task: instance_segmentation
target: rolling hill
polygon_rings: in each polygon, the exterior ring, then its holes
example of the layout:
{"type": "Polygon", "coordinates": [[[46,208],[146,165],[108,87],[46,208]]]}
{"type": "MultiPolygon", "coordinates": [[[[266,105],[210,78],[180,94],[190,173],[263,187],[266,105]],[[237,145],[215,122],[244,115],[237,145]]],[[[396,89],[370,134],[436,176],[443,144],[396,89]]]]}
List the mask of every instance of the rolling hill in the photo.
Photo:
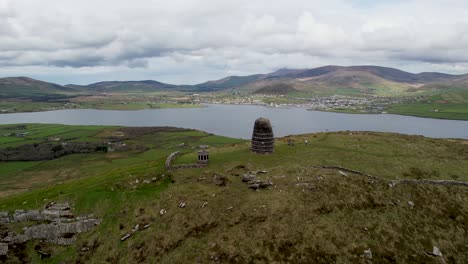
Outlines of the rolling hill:
{"type": "Polygon", "coordinates": [[[316,95],[331,95],[335,94],[364,96],[368,95],[389,96],[417,96],[423,94],[436,94],[447,91],[468,91],[468,75],[455,75],[433,72],[426,72],[415,74],[392,68],[373,66],[325,66],[311,69],[283,69],[267,74],[257,74],[245,76],[231,76],[194,85],[173,85],[152,80],[134,81],[106,81],[85,85],[75,85],[71,84],[63,86],[22,77],[0,79],[0,97],[16,97],[71,93],[121,93],[134,92],[141,93],[161,91],[181,91],[204,92],[235,91],[251,93],[277,94],[300,93],[308,93],[316,95]]]}
{"type": "Polygon", "coordinates": [[[167,84],[152,80],[144,80],[142,81],[106,81],[90,84],[85,86],[73,85],[65,85],[68,87],[72,88],[76,90],[80,90],[90,92],[151,92],[172,89],[178,87],[175,85],[167,84]]]}
{"type": "Polygon", "coordinates": [[[435,92],[451,87],[468,90],[468,75],[452,75],[440,73],[430,72],[415,74],[391,68],[372,66],[352,66],[348,67],[336,66],[326,66],[312,69],[282,69],[269,74],[247,76],[243,77],[235,76],[205,83],[204,88],[209,90],[208,84],[215,84],[214,89],[222,87],[226,89],[234,88],[248,92],[263,92],[267,93],[278,94],[278,90],[271,87],[289,87],[289,89],[280,89],[280,92],[288,93],[294,91],[299,91],[313,93],[320,95],[342,94],[353,95],[376,95],[385,96],[416,95],[426,92],[435,92]],[[239,85],[235,86],[231,85],[234,78],[239,85]]]}
{"type": "Polygon", "coordinates": [[[55,84],[37,80],[25,77],[10,77],[6,78],[0,78],[0,99],[17,98],[34,98],[38,99],[45,98],[52,98],[63,97],[72,92],[74,92],[74,90],[70,88],[55,84]]]}

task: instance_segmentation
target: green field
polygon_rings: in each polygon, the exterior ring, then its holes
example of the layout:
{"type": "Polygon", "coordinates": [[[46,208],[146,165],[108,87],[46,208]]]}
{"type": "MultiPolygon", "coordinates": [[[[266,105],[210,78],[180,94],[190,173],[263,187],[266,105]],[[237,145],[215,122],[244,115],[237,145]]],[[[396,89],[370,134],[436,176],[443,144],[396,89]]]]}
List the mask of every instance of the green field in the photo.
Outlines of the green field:
{"type": "MultiPolygon", "coordinates": [[[[248,141],[226,138],[190,130],[178,130],[141,133],[116,127],[94,127],[43,125],[26,125],[21,131],[31,131],[26,137],[14,142],[8,142],[9,137],[0,137],[1,147],[16,146],[22,143],[39,142],[41,138],[54,136],[69,140],[106,140],[112,137],[125,137],[125,144],[147,146],[147,150],[68,155],[54,160],[37,162],[0,162],[0,211],[20,209],[39,209],[51,201],[70,201],[76,214],[92,213],[104,221],[94,231],[80,234],[75,245],[65,247],[47,244],[51,257],[41,260],[35,248],[41,241],[29,241],[22,249],[22,255],[9,256],[6,262],[83,263],[208,263],[212,262],[227,263],[415,263],[464,263],[468,260],[466,238],[468,211],[468,187],[408,184],[391,185],[383,179],[424,179],[468,181],[468,142],[463,140],[446,140],[386,133],[357,132],[319,133],[277,139],[273,155],[257,155],[250,152],[248,141]],[[174,161],[179,164],[196,162],[197,145],[209,145],[210,162],[207,168],[164,171],[164,161],[168,155],[178,149],[184,154],[174,161]],[[268,172],[257,177],[273,181],[272,187],[258,191],[248,190],[248,184],[240,181],[241,174],[259,170],[268,172]],[[344,175],[339,170],[318,168],[324,166],[339,166],[380,177],[380,181],[349,172],[344,175]],[[150,223],[150,228],[136,233],[123,243],[120,238],[137,224],[150,223]],[[440,247],[444,258],[429,256],[433,246],[440,247]],[[214,184],[214,175],[221,175],[225,181],[225,187],[214,184]],[[374,252],[372,261],[362,257],[363,251],[369,248],[374,252]],[[182,200],[186,202],[186,208],[177,207],[182,200]],[[288,140],[295,140],[294,147],[287,144],[288,140]],[[162,216],[158,213],[162,208],[168,211],[162,216]],[[92,249],[85,252],[81,250],[84,246],[92,249]]],[[[0,126],[1,133],[18,130],[18,126],[0,126]]],[[[18,228],[13,225],[5,228],[18,228]]]]}
{"type": "Polygon", "coordinates": [[[0,102],[0,110],[7,113],[14,112],[30,112],[45,111],[65,109],[89,109],[112,110],[134,110],[151,109],[174,108],[191,108],[202,107],[198,104],[180,103],[139,102],[126,102],[110,100],[101,100],[103,101],[81,102],[76,103],[64,102],[28,102],[30,101],[20,102],[4,101],[0,102]]]}
{"type": "Polygon", "coordinates": [[[388,111],[390,113],[415,116],[446,119],[468,120],[468,92],[455,92],[453,93],[448,93],[435,95],[428,98],[421,102],[398,104],[391,106],[388,111]]]}

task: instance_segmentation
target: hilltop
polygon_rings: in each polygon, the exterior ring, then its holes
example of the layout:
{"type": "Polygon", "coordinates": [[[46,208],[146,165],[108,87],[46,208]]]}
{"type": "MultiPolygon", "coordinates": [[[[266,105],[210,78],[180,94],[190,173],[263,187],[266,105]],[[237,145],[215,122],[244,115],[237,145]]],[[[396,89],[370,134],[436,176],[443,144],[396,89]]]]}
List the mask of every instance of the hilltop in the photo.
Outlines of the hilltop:
{"type": "MultiPolygon", "coordinates": [[[[45,125],[1,125],[0,148],[16,148],[26,144],[59,144],[63,142],[110,142],[114,151],[67,155],[46,161],[2,162],[0,183],[2,195],[0,211],[24,209],[41,209],[52,202],[69,204],[73,215],[91,215],[101,223],[91,231],[79,234],[65,234],[77,240],[68,247],[35,240],[9,247],[9,255],[1,260],[12,263],[30,262],[71,263],[188,263],[192,262],[209,263],[332,263],[392,263],[397,262],[466,263],[466,236],[468,213],[468,187],[425,183],[422,179],[466,182],[468,166],[466,141],[437,139],[388,133],[356,132],[318,133],[276,139],[275,153],[268,155],[257,155],[250,152],[250,142],[209,135],[199,131],[171,128],[134,128],[45,125]],[[210,160],[207,168],[166,171],[163,164],[170,153],[181,151],[183,155],[175,160],[175,164],[194,163],[199,145],[209,145],[210,160]],[[272,186],[257,191],[250,189],[244,177],[271,182],[272,186]],[[23,137],[11,137],[4,134],[30,132],[23,137]],[[443,256],[434,255],[434,247],[439,248],[443,256]]],[[[35,223],[20,223],[2,224],[0,238],[8,232],[18,232],[35,223]]]]}

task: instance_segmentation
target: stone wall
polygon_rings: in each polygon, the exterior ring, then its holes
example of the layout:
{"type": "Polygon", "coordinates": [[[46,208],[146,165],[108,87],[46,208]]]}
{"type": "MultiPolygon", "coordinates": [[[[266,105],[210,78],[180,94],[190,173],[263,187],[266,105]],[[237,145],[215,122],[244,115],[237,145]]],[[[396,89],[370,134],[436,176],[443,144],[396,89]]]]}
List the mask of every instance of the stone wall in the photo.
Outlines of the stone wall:
{"type": "Polygon", "coordinates": [[[198,163],[194,164],[188,164],[172,165],[172,163],[176,157],[177,157],[181,154],[180,151],[173,152],[175,153],[170,154],[166,160],[165,165],[166,170],[186,169],[191,168],[202,168],[207,166],[207,164],[198,163]]]}
{"type": "Polygon", "coordinates": [[[175,165],[171,166],[171,169],[180,169],[197,168],[202,168],[208,166],[205,164],[182,164],[180,165],[175,165]]]}
{"type": "Polygon", "coordinates": [[[166,170],[170,170],[171,168],[172,161],[178,156],[181,154],[180,151],[177,151],[169,155],[167,159],[166,158],[165,166],[166,170]]]}
{"type": "Polygon", "coordinates": [[[339,170],[356,174],[360,175],[376,180],[380,180],[390,182],[391,186],[394,186],[398,184],[412,183],[413,184],[428,184],[435,185],[456,186],[463,186],[468,187],[468,182],[461,181],[443,180],[418,179],[406,179],[392,180],[386,179],[372,175],[361,172],[354,170],[338,166],[309,166],[314,168],[333,169],[339,170]]]}

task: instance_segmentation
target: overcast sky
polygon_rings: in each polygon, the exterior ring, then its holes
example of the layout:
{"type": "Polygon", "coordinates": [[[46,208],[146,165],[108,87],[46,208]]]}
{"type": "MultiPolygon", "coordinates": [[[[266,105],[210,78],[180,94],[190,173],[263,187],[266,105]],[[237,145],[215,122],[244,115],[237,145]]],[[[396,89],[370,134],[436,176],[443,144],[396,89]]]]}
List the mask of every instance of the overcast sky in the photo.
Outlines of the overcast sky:
{"type": "Polygon", "coordinates": [[[368,64],[395,67],[412,72],[433,71],[452,73],[468,73],[468,0],[416,0],[412,1],[394,0],[286,0],[132,0],[0,0],[0,77],[13,76],[26,76],[62,84],[72,83],[83,84],[106,80],[133,80],[152,79],[175,84],[194,84],[231,75],[244,75],[269,72],[282,68],[309,68],[327,65],[361,65],[368,64]]]}

